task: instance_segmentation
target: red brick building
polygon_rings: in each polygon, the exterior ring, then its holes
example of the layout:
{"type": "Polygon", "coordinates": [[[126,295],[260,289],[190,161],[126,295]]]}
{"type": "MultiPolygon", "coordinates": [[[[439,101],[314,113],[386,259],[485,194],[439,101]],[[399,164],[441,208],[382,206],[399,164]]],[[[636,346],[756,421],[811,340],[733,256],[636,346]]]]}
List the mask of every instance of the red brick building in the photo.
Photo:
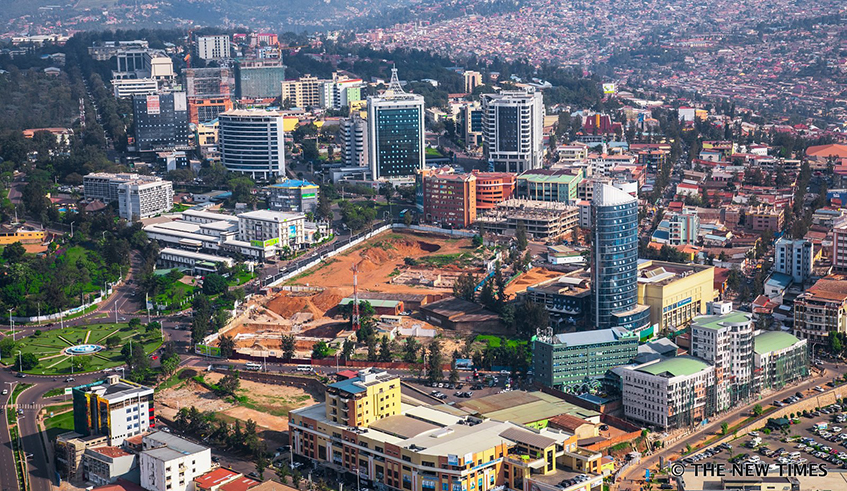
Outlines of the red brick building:
{"type": "Polygon", "coordinates": [[[483,210],[494,209],[496,205],[510,198],[515,191],[516,181],[516,177],[514,173],[498,172],[481,172],[474,170],[473,174],[476,178],[476,210],[483,210]]]}
{"type": "Polygon", "coordinates": [[[424,218],[427,222],[431,222],[443,227],[466,228],[476,220],[477,192],[476,188],[477,178],[474,174],[436,174],[423,177],[424,218]]]}

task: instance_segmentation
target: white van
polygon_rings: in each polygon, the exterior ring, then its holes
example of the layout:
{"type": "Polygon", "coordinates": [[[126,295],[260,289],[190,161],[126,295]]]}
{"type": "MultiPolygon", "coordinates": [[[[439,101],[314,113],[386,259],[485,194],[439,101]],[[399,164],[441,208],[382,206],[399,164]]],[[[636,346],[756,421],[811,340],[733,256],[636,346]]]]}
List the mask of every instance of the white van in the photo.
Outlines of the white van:
{"type": "Polygon", "coordinates": [[[246,370],[259,371],[262,369],[262,365],[257,363],[252,362],[248,362],[244,365],[246,370]]]}
{"type": "Polygon", "coordinates": [[[296,369],[296,371],[301,372],[312,372],[313,370],[311,366],[312,365],[298,365],[296,369]]]}

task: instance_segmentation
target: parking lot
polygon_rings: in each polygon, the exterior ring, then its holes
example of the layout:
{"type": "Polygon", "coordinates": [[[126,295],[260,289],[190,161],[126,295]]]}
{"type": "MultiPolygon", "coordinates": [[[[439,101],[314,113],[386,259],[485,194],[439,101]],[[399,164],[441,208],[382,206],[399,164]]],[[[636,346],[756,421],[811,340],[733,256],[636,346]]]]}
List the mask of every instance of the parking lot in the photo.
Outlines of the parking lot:
{"type": "Polygon", "coordinates": [[[824,465],[830,469],[840,468],[847,469],[847,411],[847,406],[843,407],[835,404],[804,415],[797,414],[790,425],[784,429],[770,428],[752,432],[731,442],[692,455],[680,460],[689,465],[700,463],[723,463],[728,465],[738,463],[768,464],[771,470],[777,470],[776,464],[787,464],[804,465],[813,464],[824,465]]]}
{"type": "Polygon", "coordinates": [[[462,377],[455,385],[448,382],[442,382],[434,384],[426,383],[419,383],[408,380],[403,382],[445,403],[457,403],[472,398],[477,398],[499,393],[505,390],[511,390],[519,388],[507,373],[487,375],[480,375],[475,379],[471,372],[462,372],[462,377]]]}

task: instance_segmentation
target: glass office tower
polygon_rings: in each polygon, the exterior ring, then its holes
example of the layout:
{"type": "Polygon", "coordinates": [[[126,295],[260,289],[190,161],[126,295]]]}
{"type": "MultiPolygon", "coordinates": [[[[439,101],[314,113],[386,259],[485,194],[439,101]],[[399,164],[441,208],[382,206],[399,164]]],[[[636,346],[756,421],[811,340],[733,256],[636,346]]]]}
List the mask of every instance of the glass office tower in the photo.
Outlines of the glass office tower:
{"type": "Polygon", "coordinates": [[[649,307],[637,304],[638,220],[637,200],[631,195],[608,184],[602,184],[595,188],[592,205],[594,229],[593,233],[592,284],[594,292],[594,316],[596,329],[604,329],[618,326],[639,331],[649,326],[649,307]]]}
{"type": "Polygon", "coordinates": [[[368,98],[368,155],[373,180],[377,180],[384,177],[413,176],[419,170],[424,168],[425,156],[424,129],[424,99],[422,95],[405,93],[399,83],[395,69],[392,74],[392,79],[388,89],[382,96],[373,96],[368,98]]]}

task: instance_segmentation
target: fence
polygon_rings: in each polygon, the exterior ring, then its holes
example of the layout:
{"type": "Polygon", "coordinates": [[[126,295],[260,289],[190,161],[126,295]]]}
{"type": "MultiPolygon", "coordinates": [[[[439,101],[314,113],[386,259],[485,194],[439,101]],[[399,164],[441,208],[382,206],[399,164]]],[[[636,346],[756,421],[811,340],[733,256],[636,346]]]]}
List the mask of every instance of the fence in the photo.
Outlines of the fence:
{"type": "Polygon", "coordinates": [[[112,291],[111,287],[104,296],[103,293],[89,302],[73,308],[57,313],[46,315],[28,317],[12,316],[12,321],[20,323],[35,323],[47,321],[55,321],[65,317],[79,313],[90,307],[98,304],[105,300],[112,291]]]}

